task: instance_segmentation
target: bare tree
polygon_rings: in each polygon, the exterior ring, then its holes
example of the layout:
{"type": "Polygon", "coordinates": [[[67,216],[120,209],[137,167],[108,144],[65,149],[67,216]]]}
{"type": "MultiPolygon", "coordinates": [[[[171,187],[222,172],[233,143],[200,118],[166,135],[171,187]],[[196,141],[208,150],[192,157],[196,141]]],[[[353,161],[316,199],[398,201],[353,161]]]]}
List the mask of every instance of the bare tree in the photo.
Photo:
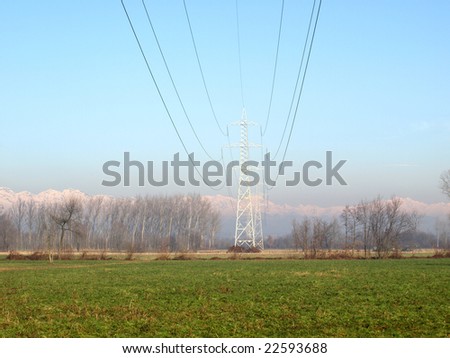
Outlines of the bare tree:
{"type": "Polygon", "coordinates": [[[66,231],[76,232],[77,219],[82,210],[80,200],[74,197],[65,198],[62,203],[56,205],[53,211],[50,215],[52,219],[59,229],[60,233],[59,237],[58,252],[58,258],[61,259],[61,253],[63,245],[63,242],[66,231]]]}
{"type": "Polygon", "coordinates": [[[338,218],[333,218],[333,219],[328,225],[328,234],[326,240],[326,247],[330,252],[332,248],[336,246],[334,241],[339,241],[341,237],[341,232],[339,223],[337,219],[338,218]]]}
{"type": "Polygon", "coordinates": [[[344,208],[340,218],[344,225],[345,235],[344,250],[351,248],[352,256],[357,245],[357,237],[358,215],[358,211],[356,207],[351,207],[348,205],[344,208]]]}
{"type": "Polygon", "coordinates": [[[146,224],[149,218],[149,211],[150,213],[149,206],[151,205],[151,201],[147,198],[142,198],[140,202],[140,212],[139,216],[140,226],[140,235],[139,246],[141,251],[146,251],[147,247],[146,236],[146,232],[147,226],[146,224]]]}
{"type": "Polygon", "coordinates": [[[417,213],[407,213],[401,210],[402,201],[398,198],[394,197],[390,200],[383,200],[379,197],[369,202],[362,201],[355,207],[344,209],[344,216],[346,210],[354,211],[356,214],[355,236],[361,237],[364,247],[365,257],[370,256],[372,247],[374,247],[378,257],[384,257],[388,255],[390,251],[398,249],[398,242],[401,235],[409,231],[415,230],[418,219],[417,213]]]}
{"type": "Polygon", "coordinates": [[[215,243],[217,232],[219,231],[221,222],[220,221],[220,213],[217,211],[215,211],[214,210],[209,213],[210,217],[209,230],[209,241],[207,246],[209,250],[215,247],[215,243]]]}
{"type": "Polygon", "coordinates": [[[42,241],[46,245],[48,256],[49,261],[53,263],[54,247],[54,243],[55,239],[58,234],[59,229],[57,225],[53,219],[51,215],[56,211],[54,205],[42,205],[39,210],[39,223],[42,241]]]}
{"type": "Polygon", "coordinates": [[[10,217],[7,213],[0,213],[0,250],[5,251],[7,251],[11,249],[13,245],[12,239],[15,233],[15,227],[10,217]]]}
{"type": "MultiPolygon", "coordinates": [[[[370,213],[372,204],[365,201],[361,201],[355,209],[355,219],[360,231],[359,235],[362,241],[364,252],[364,257],[371,257],[371,250],[373,245],[371,232],[370,231],[370,213]]],[[[356,227],[355,230],[356,233],[356,227]]]]}
{"type": "Polygon", "coordinates": [[[332,233],[333,224],[328,222],[321,218],[315,217],[313,221],[312,229],[313,228],[311,245],[310,254],[313,258],[317,256],[318,251],[326,249],[328,250],[331,249],[332,233]]]}
{"type": "Polygon", "coordinates": [[[26,220],[28,232],[28,241],[26,246],[29,248],[33,248],[34,250],[33,235],[35,222],[36,206],[35,202],[32,198],[26,202],[26,220]]]}
{"type": "Polygon", "coordinates": [[[440,179],[440,187],[443,193],[449,197],[450,199],[450,169],[442,173],[440,179]]]}
{"type": "Polygon", "coordinates": [[[343,222],[344,228],[344,249],[347,249],[351,230],[351,209],[349,205],[346,205],[342,212],[340,216],[341,221],[343,222]]]}
{"type": "Polygon", "coordinates": [[[306,217],[299,223],[295,218],[293,221],[293,227],[292,234],[294,242],[294,246],[296,250],[301,249],[306,257],[308,254],[311,244],[311,223],[310,218],[306,217]]]}
{"type": "Polygon", "coordinates": [[[17,234],[17,249],[19,250],[23,249],[23,223],[25,219],[26,209],[26,205],[25,201],[21,198],[19,197],[13,204],[11,208],[11,216],[16,228],[17,234]]]}
{"type": "Polygon", "coordinates": [[[101,212],[102,206],[104,199],[102,196],[96,196],[89,199],[85,206],[83,222],[85,230],[85,247],[88,248],[91,246],[91,242],[96,232],[98,223],[98,219],[101,212]]]}
{"type": "Polygon", "coordinates": [[[299,250],[301,246],[301,238],[300,231],[301,233],[300,224],[296,219],[293,219],[292,224],[292,235],[293,243],[295,250],[299,250]]]}

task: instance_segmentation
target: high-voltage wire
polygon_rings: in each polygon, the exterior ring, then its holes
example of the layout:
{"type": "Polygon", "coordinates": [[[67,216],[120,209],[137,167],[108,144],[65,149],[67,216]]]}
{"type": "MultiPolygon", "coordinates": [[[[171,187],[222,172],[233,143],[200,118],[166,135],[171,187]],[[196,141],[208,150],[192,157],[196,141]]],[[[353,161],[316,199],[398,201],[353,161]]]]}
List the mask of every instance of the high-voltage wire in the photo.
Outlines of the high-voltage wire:
{"type": "Polygon", "coordinates": [[[238,0],[236,0],[235,4],[236,16],[237,33],[238,51],[239,74],[240,81],[241,97],[242,107],[245,108],[244,94],[243,87],[242,63],[241,54],[241,48],[240,33],[239,12],[238,0]]]}
{"type": "Polygon", "coordinates": [[[161,56],[163,60],[165,67],[171,82],[175,92],[184,114],[195,137],[205,154],[212,160],[214,159],[208,152],[199,137],[193,125],[187,112],[184,104],[179,93],[168,65],[163,51],[160,44],[159,39],[155,30],[145,3],[145,0],[141,0],[146,14],[147,20],[150,26],[156,42],[161,56]]]}
{"type": "Polygon", "coordinates": [[[302,79],[299,93],[295,110],[294,115],[289,134],[288,138],[284,152],[282,161],[284,161],[290,142],[298,111],[302,93],[305,80],[311,54],[317,26],[320,13],[322,0],[319,0],[319,3],[313,31],[309,47],[305,68],[302,79]]]}
{"type": "Polygon", "coordinates": [[[191,37],[196,57],[203,83],[204,88],[207,96],[210,107],[212,113],[216,123],[221,133],[225,136],[227,135],[222,128],[219,123],[214,109],[209,91],[206,82],[199,55],[198,52],[194,35],[190,19],[189,14],[185,0],[183,0],[184,8],[186,17],[188,24],[191,37]]]}
{"type": "MultiPolygon", "coordinates": [[[[205,181],[202,175],[193,161],[190,155],[186,145],[175,123],[160,89],[152,70],[148,60],[146,56],[136,32],[132,21],[129,15],[123,0],[121,0],[122,6],[128,20],[129,24],[139,48],[142,56],[144,60],[148,71],[151,77],[160,98],[166,112],[174,129],[179,140],[182,145],[185,152],[193,166],[196,171],[204,182],[205,181]]],[[[214,188],[213,186],[209,186],[214,190],[220,190],[224,187],[218,188],[214,188]]]]}
{"type": "MultiPolygon", "coordinates": [[[[302,55],[298,71],[297,76],[296,82],[291,101],[288,114],[285,123],[282,136],[281,138],[275,154],[274,159],[277,157],[282,145],[283,141],[285,137],[292,111],[295,101],[296,95],[302,72],[304,62],[307,48],[314,18],[315,9],[316,5],[316,0],[314,0],[310,16],[307,34],[303,48],[302,55]]],[[[298,97],[297,103],[299,102],[301,97],[306,71],[306,68],[303,72],[303,80],[301,83],[301,88],[298,97]]],[[[316,21],[316,25],[319,15],[317,11],[316,21]]],[[[295,116],[294,116],[292,124],[295,122],[295,116]]],[[[310,50],[311,52],[312,40],[311,42],[310,50]]],[[[307,57],[309,61],[309,53],[307,57]]],[[[320,4],[319,6],[319,10],[320,12],[320,4]]],[[[293,128],[291,125],[291,130],[293,128]]],[[[314,30],[315,33],[315,27],[314,30]]]]}
{"type": "MultiPolygon", "coordinates": [[[[284,162],[286,155],[290,142],[292,135],[298,111],[302,93],[306,76],[315,35],[319,17],[320,13],[321,6],[322,0],[319,0],[317,11],[315,11],[317,1],[314,0],[309,23],[308,30],[304,46],[303,51],[302,57],[299,69],[296,83],[290,107],[288,117],[287,117],[282,137],[279,144],[278,148],[275,154],[274,160],[278,154],[282,144],[288,124],[289,118],[293,107],[295,96],[300,78],[301,77],[300,87],[295,109],[286,145],[284,150],[283,157],[281,162],[284,162]],[[306,50],[308,47],[308,53],[306,59],[305,67],[303,72],[303,76],[301,76],[306,50]],[[311,40],[309,40],[309,36],[311,31],[314,15],[316,13],[314,24],[312,32],[311,40]],[[309,49],[308,46],[308,42],[309,44],[309,49]]],[[[280,173],[278,171],[275,181],[276,182],[278,178],[280,173]]],[[[266,188],[271,191],[274,188],[266,188]]]]}
{"type": "Polygon", "coordinates": [[[267,129],[270,116],[272,104],[274,90],[276,75],[277,71],[278,59],[280,43],[282,26],[283,22],[284,6],[284,0],[282,0],[281,7],[281,11],[279,24],[278,35],[276,53],[275,59],[274,68],[272,79],[271,91],[268,109],[266,120],[263,132],[262,133],[263,137],[265,134],[267,129]]]}

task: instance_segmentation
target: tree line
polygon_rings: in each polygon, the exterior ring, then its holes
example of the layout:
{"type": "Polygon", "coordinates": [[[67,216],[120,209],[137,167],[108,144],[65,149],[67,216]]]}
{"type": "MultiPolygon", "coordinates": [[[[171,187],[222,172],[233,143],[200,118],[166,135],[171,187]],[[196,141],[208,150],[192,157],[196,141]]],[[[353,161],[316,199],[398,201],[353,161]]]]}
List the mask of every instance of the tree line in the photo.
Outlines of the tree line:
{"type": "Polygon", "coordinates": [[[156,251],[194,251],[204,248],[214,248],[216,236],[220,227],[220,216],[218,211],[212,208],[210,201],[198,195],[185,195],[127,198],[91,197],[86,199],[73,196],[64,197],[61,201],[53,203],[37,203],[33,199],[25,200],[18,198],[9,209],[0,214],[0,251],[19,250],[60,252],[70,250],[94,250],[139,252],[156,251]]]}
{"type": "Polygon", "coordinates": [[[371,201],[362,201],[356,205],[352,206],[347,205],[343,210],[339,218],[330,221],[320,218],[305,218],[300,221],[294,220],[292,231],[292,238],[295,248],[304,252],[306,256],[315,257],[319,251],[328,250],[332,248],[340,248],[353,254],[355,250],[363,252],[365,257],[370,257],[373,253],[378,257],[386,257],[392,252],[402,249],[400,242],[405,235],[415,233],[419,218],[416,213],[408,213],[401,210],[402,200],[395,197],[389,200],[383,200],[379,197],[371,201]]]}
{"type": "MultiPolygon", "coordinates": [[[[220,212],[214,208],[209,200],[198,195],[180,196],[167,196],[124,198],[114,198],[101,196],[87,197],[68,196],[58,202],[39,203],[31,199],[17,199],[9,209],[0,214],[0,251],[22,250],[51,252],[95,250],[107,251],[156,252],[197,251],[203,249],[228,249],[233,243],[233,237],[220,237],[220,212]]],[[[327,219],[320,217],[305,217],[294,220],[290,234],[280,237],[269,236],[265,238],[265,248],[270,249],[294,249],[303,252],[305,256],[316,257],[323,252],[338,249],[353,254],[357,251],[367,257],[375,256],[384,257],[395,251],[407,248],[425,247],[448,248],[448,223],[442,222],[435,235],[416,230],[419,219],[418,214],[405,212],[401,209],[402,201],[398,198],[383,200],[379,197],[371,201],[362,201],[355,205],[347,205],[338,217],[327,219]]]]}

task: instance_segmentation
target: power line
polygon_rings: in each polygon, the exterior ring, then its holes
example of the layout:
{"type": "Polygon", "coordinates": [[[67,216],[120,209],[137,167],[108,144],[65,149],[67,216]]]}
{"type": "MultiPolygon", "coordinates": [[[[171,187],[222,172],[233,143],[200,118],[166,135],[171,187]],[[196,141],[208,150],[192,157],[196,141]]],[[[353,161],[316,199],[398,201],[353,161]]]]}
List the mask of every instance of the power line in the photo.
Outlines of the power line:
{"type": "Polygon", "coordinates": [[[238,0],[236,0],[235,4],[236,12],[237,35],[238,43],[238,53],[239,69],[240,83],[241,95],[242,107],[245,108],[244,94],[243,87],[242,65],[241,54],[240,34],[239,15],[239,11],[238,0]]]}
{"type": "Polygon", "coordinates": [[[290,142],[297,115],[302,93],[306,75],[309,63],[311,53],[316,31],[317,26],[320,13],[322,0],[319,0],[319,3],[316,17],[313,31],[309,48],[308,53],[308,55],[302,80],[299,95],[298,97],[295,111],[288,138],[283,156],[283,160],[281,161],[284,161],[290,142]]]}
{"type": "MultiPolygon", "coordinates": [[[[315,35],[321,7],[322,0],[319,0],[319,4],[317,10],[312,35],[309,44],[308,54],[306,58],[306,63],[301,82],[298,96],[296,106],[289,133],[286,145],[284,151],[283,155],[282,162],[284,162],[285,158],[290,142],[297,115],[302,93],[307,71],[315,35]]],[[[295,94],[301,74],[301,70],[303,63],[305,52],[305,50],[307,47],[313,16],[315,12],[316,0],[314,0],[308,31],[303,51],[302,59],[297,78],[297,82],[295,87],[294,92],[293,98],[284,130],[283,135],[274,158],[276,157],[280,149],[283,140],[292,108],[294,100],[295,94]]],[[[275,181],[277,181],[279,175],[278,171],[275,181]]],[[[274,188],[266,188],[270,190],[274,188]]]]}
{"type": "Polygon", "coordinates": [[[280,19],[279,24],[278,35],[276,52],[274,68],[272,80],[272,82],[270,98],[266,120],[264,129],[262,135],[264,136],[266,132],[270,116],[273,97],[275,81],[276,78],[278,59],[280,42],[284,10],[284,0],[282,0],[281,9],[280,19]]]}
{"type": "MultiPolygon", "coordinates": [[[[178,129],[175,123],[166,103],[157,82],[146,56],[136,32],[132,21],[129,15],[123,0],[121,0],[122,6],[128,20],[129,24],[134,36],[146,65],[148,71],[151,77],[160,98],[166,112],[169,118],[178,138],[182,145],[185,152],[193,166],[196,171],[202,179],[204,183],[205,182],[204,178],[198,169],[190,155],[178,129]]],[[[209,187],[218,191],[222,189],[223,187],[217,189],[212,186],[209,187]]]]}
{"type": "MultiPolygon", "coordinates": [[[[314,0],[313,5],[311,11],[309,22],[308,29],[303,48],[302,55],[298,71],[296,82],[293,93],[288,114],[285,123],[282,136],[275,154],[274,159],[277,157],[282,145],[283,141],[284,140],[294,104],[297,91],[302,71],[307,47],[313,22],[316,4],[316,0],[314,0]]],[[[301,84],[301,89],[298,96],[298,103],[300,99],[306,72],[304,69],[303,74],[304,72],[303,80],[301,84]]],[[[317,11],[316,25],[319,14],[317,11]]],[[[319,6],[319,10],[320,12],[320,4],[319,6]]],[[[308,56],[307,56],[309,61],[309,54],[308,56]]],[[[294,116],[293,121],[295,121],[294,116]]],[[[311,52],[311,46],[310,49],[311,52]]]]}
{"type": "Polygon", "coordinates": [[[190,19],[187,7],[186,2],[187,1],[183,0],[184,8],[186,17],[189,27],[189,29],[197,61],[201,75],[204,87],[214,119],[220,131],[224,136],[226,135],[219,123],[214,109],[209,91],[206,82],[199,55],[198,52],[194,35],[192,28],[190,19]]]}
{"type": "Polygon", "coordinates": [[[128,20],[133,33],[137,43],[146,65],[148,71],[150,75],[157,90],[159,96],[162,102],[166,112],[179,139],[187,155],[189,155],[187,148],[182,138],[172,117],[165,101],[163,97],[155,77],[152,71],[146,56],[144,52],[139,39],[134,28],[132,21],[127,11],[123,0],[121,0],[121,3],[128,20]]]}
{"type": "Polygon", "coordinates": [[[212,160],[214,160],[205,148],[200,139],[191,121],[177,88],[168,65],[163,51],[160,45],[160,43],[152,22],[144,0],[141,0],[146,14],[147,20],[150,26],[156,42],[163,61],[169,77],[175,92],[182,109],[192,131],[195,137],[205,154],[212,160]]]}

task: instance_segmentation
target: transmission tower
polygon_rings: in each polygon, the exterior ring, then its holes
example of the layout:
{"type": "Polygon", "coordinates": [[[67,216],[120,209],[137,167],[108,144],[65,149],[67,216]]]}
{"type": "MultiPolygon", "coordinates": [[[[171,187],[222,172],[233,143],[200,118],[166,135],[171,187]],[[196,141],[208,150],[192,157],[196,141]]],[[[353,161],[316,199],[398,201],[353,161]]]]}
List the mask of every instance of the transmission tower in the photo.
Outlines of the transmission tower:
{"type": "MultiPolygon", "coordinates": [[[[261,195],[262,191],[261,192],[257,192],[255,204],[255,213],[254,217],[255,231],[255,244],[258,249],[262,250],[264,249],[263,234],[262,218],[261,211],[261,203],[263,199],[261,195]]],[[[261,174],[259,178],[262,178],[261,174]]]]}
{"type": "MultiPolygon", "coordinates": [[[[233,123],[240,126],[240,142],[238,145],[240,152],[239,166],[240,172],[238,186],[238,191],[236,215],[235,240],[235,245],[246,249],[253,248],[257,248],[261,250],[264,248],[263,241],[262,222],[260,208],[260,196],[252,194],[252,186],[244,184],[253,180],[254,178],[250,176],[243,170],[243,166],[249,159],[249,147],[258,147],[259,145],[249,143],[248,136],[248,131],[249,125],[255,125],[255,123],[248,121],[245,109],[243,109],[240,121],[233,123]]],[[[257,186],[253,186],[255,189],[257,186]]]]}

